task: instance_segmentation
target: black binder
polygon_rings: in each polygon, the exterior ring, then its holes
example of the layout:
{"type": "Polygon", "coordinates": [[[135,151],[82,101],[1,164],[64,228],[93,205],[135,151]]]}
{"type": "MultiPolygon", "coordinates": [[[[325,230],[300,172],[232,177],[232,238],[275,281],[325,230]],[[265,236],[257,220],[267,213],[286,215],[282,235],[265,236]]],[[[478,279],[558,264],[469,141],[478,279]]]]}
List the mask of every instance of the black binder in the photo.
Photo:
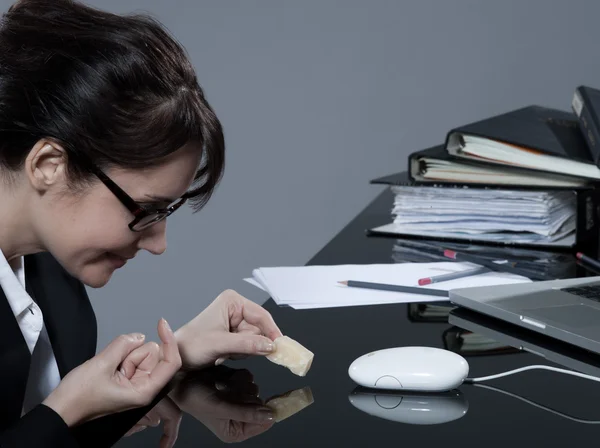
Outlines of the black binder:
{"type": "Polygon", "coordinates": [[[585,86],[579,86],[575,90],[572,102],[572,108],[578,119],[579,126],[581,131],[590,151],[593,160],[596,165],[600,167],[600,90],[585,86]]]}
{"type": "MultiPolygon", "coordinates": [[[[420,237],[412,234],[397,233],[387,230],[380,230],[380,228],[367,229],[367,235],[374,236],[413,238],[431,239],[435,240],[474,243],[483,245],[506,246],[510,245],[537,248],[549,248],[553,250],[561,250],[576,251],[582,250],[595,252],[600,242],[600,189],[593,185],[589,186],[568,188],[576,194],[576,205],[577,209],[575,237],[570,245],[559,245],[551,243],[521,243],[480,241],[476,238],[471,239],[463,238],[452,238],[424,236],[420,237]]],[[[548,191],[557,189],[535,186],[513,187],[508,188],[504,185],[468,185],[457,183],[452,184],[448,183],[434,184],[416,182],[411,179],[406,171],[374,179],[369,182],[374,185],[424,186],[436,188],[462,188],[507,189],[519,191],[548,191]]]]}
{"type": "Polygon", "coordinates": [[[442,144],[411,153],[408,160],[408,172],[410,180],[424,184],[441,183],[454,183],[459,182],[471,185],[485,185],[487,181],[481,180],[484,176],[480,175],[478,180],[471,180],[459,174],[463,168],[481,173],[485,170],[493,170],[496,174],[492,175],[487,171],[485,177],[490,178],[502,179],[505,188],[511,188],[527,187],[536,184],[545,189],[552,188],[563,188],[567,184],[571,186],[582,186],[592,182],[588,179],[579,178],[552,173],[541,172],[528,169],[509,166],[491,165],[489,163],[456,157],[451,155],[445,150],[444,145],[442,144]],[[454,173],[455,179],[438,178],[428,173],[436,162],[447,164],[452,164],[452,168],[446,168],[454,173]],[[530,181],[524,182],[524,178],[530,181]]]}
{"type": "MultiPolygon", "coordinates": [[[[537,154],[553,156],[596,167],[590,151],[581,131],[577,117],[574,113],[535,105],[531,105],[452,129],[447,134],[444,147],[449,154],[462,158],[483,161],[494,165],[514,166],[512,162],[503,162],[493,158],[482,159],[464,152],[464,136],[480,137],[492,142],[498,142],[526,149],[528,154],[537,154]]],[[[540,165],[525,167],[531,170],[544,172],[549,170],[540,161],[540,165]]],[[[581,177],[588,177],[582,174],[577,173],[581,177]]],[[[598,180],[595,176],[589,178],[598,180]]]]}

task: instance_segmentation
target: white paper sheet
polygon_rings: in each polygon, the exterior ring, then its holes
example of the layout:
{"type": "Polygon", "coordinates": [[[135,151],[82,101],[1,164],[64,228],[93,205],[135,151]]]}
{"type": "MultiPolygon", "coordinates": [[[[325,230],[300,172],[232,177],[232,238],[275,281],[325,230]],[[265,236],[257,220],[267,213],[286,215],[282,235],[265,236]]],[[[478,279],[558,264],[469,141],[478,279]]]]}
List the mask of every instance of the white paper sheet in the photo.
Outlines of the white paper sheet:
{"type": "MultiPolygon", "coordinates": [[[[284,267],[270,267],[255,269],[252,277],[245,280],[270,294],[274,301],[281,305],[288,305],[297,309],[321,308],[378,304],[441,301],[444,297],[349,287],[339,285],[338,281],[353,280],[410,286],[417,286],[420,278],[471,269],[476,266],[470,263],[439,262],[437,263],[418,263],[318,266],[284,267]]],[[[482,274],[429,285],[425,288],[446,290],[469,287],[529,282],[528,278],[512,274],[497,272],[489,272],[482,274]]]]}

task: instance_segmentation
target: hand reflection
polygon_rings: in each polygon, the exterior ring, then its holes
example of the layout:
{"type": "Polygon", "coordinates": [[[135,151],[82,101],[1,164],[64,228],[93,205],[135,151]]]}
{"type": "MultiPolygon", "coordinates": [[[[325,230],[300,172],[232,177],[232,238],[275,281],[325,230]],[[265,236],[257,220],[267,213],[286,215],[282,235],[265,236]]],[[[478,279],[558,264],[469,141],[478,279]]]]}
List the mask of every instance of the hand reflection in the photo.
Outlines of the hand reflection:
{"type": "Polygon", "coordinates": [[[246,370],[236,370],[223,365],[198,371],[189,372],[180,380],[174,389],[169,395],[181,410],[191,415],[201,422],[222,441],[228,443],[240,442],[260,434],[268,430],[274,424],[274,417],[271,409],[265,406],[263,402],[258,396],[258,386],[254,383],[252,374],[246,370]]]}
{"type": "Polygon", "coordinates": [[[132,428],[125,434],[126,437],[143,430],[149,426],[156,427],[163,421],[163,435],[160,440],[159,448],[171,448],[174,446],[178,436],[179,428],[182,417],[182,413],[179,407],[167,396],[162,400],[132,428]]]}

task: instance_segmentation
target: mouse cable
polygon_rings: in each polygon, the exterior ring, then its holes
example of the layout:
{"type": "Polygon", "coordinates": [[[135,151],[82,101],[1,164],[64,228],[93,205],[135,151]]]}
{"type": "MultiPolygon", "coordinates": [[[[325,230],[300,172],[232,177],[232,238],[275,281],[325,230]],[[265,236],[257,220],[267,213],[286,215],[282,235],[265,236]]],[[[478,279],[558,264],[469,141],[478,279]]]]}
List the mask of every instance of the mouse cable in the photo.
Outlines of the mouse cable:
{"type": "Polygon", "coordinates": [[[494,379],[510,375],[524,371],[536,369],[547,370],[571,375],[583,378],[594,381],[600,382],[600,378],[590,375],[585,374],[578,372],[554,367],[545,365],[533,365],[524,367],[501,373],[483,377],[473,378],[466,378],[463,383],[476,383],[480,382],[494,379]]]}
{"type": "Polygon", "coordinates": [[[587,420],[575,417],[551,408],[540,404],[508,391],[495,387],[487,385],[482,384],[472,383],[471,385],[474,387],[483,388],[504,394],[522,401],[533,406],[538,408],[549,412],[564,418],[574,421],[578,423],[589,424],[600,424],[600,421],[587,420]]]}

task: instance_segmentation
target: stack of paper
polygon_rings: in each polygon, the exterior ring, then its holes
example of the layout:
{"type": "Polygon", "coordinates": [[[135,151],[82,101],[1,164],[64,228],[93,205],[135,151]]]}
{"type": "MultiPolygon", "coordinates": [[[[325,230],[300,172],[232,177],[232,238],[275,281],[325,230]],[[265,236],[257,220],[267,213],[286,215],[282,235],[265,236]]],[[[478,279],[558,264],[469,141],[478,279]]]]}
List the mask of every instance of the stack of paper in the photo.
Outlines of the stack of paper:
{"type": "Polygon", "coordinates": [[[482,241],[497,241],[518,243],[535,242],[551,242],[559,240],[570,234],[574,233],[576,224],[576,197],[572,191],[521,191],[486,189],[395,186],[391,188],[395,196],[392,212],[393,222],[390,227],[397,233],[439,237],[464,238],[482,241]]]}
{"type": "MultiPolygon", "coordinates": [[[[290,306],[297,309],[321,308],[396,303],[439,301],[444,297],[358,288],[339,285],[339,281],[352,280],[409,286],[417,286],[420,278],[473,269],[475,265],[468,263],[445,262],[419,263],[352,265],[285,267],[273,267],[254,269],[252,278],[244,279],[267,292],[277,304],[290,306]]],[[[460,288],[527,282],[532,281],[527,278],[511,274],[496,272],[490,272],[482,274],[429,285],[426,288],[445,290],[460,288]]]]}

